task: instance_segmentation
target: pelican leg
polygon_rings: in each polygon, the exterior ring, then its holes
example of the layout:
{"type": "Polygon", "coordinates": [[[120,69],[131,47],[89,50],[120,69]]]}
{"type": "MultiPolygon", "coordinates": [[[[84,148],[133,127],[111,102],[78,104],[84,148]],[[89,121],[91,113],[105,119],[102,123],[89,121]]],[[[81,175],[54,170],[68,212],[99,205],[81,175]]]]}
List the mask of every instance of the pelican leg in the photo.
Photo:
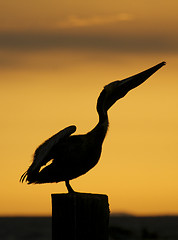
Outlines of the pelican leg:
{"type": "Polygon", "coordinates": [[[76,191],[74,191],[69,183],[69,180],[66,180],[65,183],[69,194],[70,193],[74,193],[76,191]]]}

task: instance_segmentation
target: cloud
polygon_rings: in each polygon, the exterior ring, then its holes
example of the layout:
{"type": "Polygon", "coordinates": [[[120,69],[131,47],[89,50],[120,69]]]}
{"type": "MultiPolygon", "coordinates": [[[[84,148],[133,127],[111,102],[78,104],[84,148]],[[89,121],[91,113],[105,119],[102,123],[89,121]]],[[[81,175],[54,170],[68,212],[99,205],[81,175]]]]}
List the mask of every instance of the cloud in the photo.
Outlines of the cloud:
{"type": "Polygon", "coordinates": [[[178,52],[177,36],[164,35],[160,34],[152,34],[148,32],[148,34],[143,34],[142,32],[132,33],[123,33],[119,31],[112,34],[110,31],[109,35],[107,32],[101,33],[94,33],[87,31],[87,34],[81,31],[75,32],[77,31],[72,32],[70,31],[66,32],[58,31],[50,32],[42,32],[18,32],[0,33],[0,50],[5,51],[5,50],[12,51],[10,50],[19,51],[32,51],[65,50],[74,50],[81,51],[79,50],[100,51],[129,52],[178,52]]]}
{"type": "Polygon", "coordinates": [[[133,16],[129,14],[125,13],[120,13],[120,14],[109,16],[98,16],[90,17],[86,18],[78,16],[69,16],[68,18],[57,23],[55,27],[60,29],[61,28],[68,28],[85,27],[94,26],[108,24],[121,22],[126,21],[131,21],[133,20],[133,16]]]}
{"type": "Polygon", "coordinates": [[[170,53],[178,54],[177,38],[167,38],[171,36],[166,35],[144,34],[139,32],[135,34],[131,33],[129,34],[125,34],[121,32],[116,33],[116,32],[108,34],[107,32],[95,33],[87,31],[87,35],[84,31],[53,31],[48,32],[18,32],[0,33],[0,69],[18,68],[19,67],[23,68],[52,69],[64,68],[66,62],[72,61],[72,66],[75,62],[76,55],[84,54],[83,56],[88,55],[88,53],[96,54],[109,53],[118,55],[127,54],[148,54],[152,53],[160,55],[170,53]]]}
{"type": "MultiPolygon", "coordinates": [[[[121,52],[140,52],[144,53],[149,52],[171,52],[178,53],[178,47],[177,43],[178,35],[176,31],[172,31],[171,28],[161,28],[160,26],[154,27],[149,23],[147,24],[140,21],[127,13],[122,13],[115,15],[87,17],[71,16],[55,24],[53,28],[46,27],[49,30],[41,29],[36,29],[23,31],[18,30],[6,31],[0,31],[0,51],[7,51],[30,52],[58,50],[63,51],[69,50],[80,51],[111,51],[116,53],[121,52]],[[129,24],[117,24],[119,23],[123,23],[129,21],[129,24]]],[[[1,62],[5,63],[6,59],[3,59],[1,62]]]]}

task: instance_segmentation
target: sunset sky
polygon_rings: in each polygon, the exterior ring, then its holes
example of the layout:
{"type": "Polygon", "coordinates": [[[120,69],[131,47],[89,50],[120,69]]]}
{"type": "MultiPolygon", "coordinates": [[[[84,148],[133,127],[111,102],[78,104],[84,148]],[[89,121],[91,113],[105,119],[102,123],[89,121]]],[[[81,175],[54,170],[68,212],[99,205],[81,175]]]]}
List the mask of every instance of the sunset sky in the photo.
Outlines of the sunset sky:
{"type": "Polygon", "coordinates": [[[1,156],[0,179],[1,183],[0,216],[51,215],[51,193],[66,193],[65,183],[38,185],[19,184],[20,175],[30,166],[35,148],[48,138],[62,129],[70,125],[77,125],[77,134],[86,133],[94,127],[98,120],[96,109],[97,99],[104,85],[115,80],[120,80],[135,74],[163,61],[168,63],[142,85],[130,92],[109,110],[110,127],[106,138],[104,142],[102,156],[97,166],[85,175],[70,182],[76,191],[94,193],[108,194],[111,213],[129,213],[137,215],[151,215],[178,214],[178,66],[178,1],[149,0],[96,0],[85,1],[77,0],[38,0],[34,1],[12,0],[0,2],[0,98],[1,108],[0,129],[1,135],[0,142],[1,156]]]}

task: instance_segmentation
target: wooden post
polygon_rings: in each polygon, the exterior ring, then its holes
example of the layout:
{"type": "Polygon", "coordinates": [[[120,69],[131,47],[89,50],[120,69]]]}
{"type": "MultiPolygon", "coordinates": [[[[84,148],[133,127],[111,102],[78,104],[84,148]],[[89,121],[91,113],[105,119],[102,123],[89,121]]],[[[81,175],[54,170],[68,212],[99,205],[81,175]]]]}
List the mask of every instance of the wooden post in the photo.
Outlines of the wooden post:
{"type": "Polygon", "coordinates": [[[67,194],[52,194],[52,240],[108,240],[109,209],[108,199],[107,195],[96,194],[80,193],[69,193],[67,194]]]}

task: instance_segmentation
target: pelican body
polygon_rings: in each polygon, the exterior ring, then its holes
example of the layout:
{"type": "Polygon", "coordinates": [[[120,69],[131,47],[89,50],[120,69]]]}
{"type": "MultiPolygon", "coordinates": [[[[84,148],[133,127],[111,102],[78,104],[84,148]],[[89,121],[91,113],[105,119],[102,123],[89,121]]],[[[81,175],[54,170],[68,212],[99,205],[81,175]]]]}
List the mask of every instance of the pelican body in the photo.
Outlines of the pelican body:
{"type": "Polygon", "coordinates": [[[114,81],[105,86],[99,96],[97,103],[97,110],[99,117],[98,124],[89,133],[82,135],[72,135],[76,130],[76,126],[73,125],[66,128],[56,134],[47,140],[36,149],[33,161],[26,172],[21,176],[20,180],[22,183],[25,179],[28,184],[36,183],[35,184],[58,182],[65,181],[68,192],[74,192],[74,191],[69,183],[69,181],[86,173],[96,165],[99,161],[102,149],[102,145],[107,132],[109,123],[107,111],[117,100],[125,96],[127,92],[141,84],[165,64],[165,62],[162,62],[144,71],[133,76],[120,81],[114,81]],[[51,161],[52,161],[49,165],[45,165],[51,161]]]}

